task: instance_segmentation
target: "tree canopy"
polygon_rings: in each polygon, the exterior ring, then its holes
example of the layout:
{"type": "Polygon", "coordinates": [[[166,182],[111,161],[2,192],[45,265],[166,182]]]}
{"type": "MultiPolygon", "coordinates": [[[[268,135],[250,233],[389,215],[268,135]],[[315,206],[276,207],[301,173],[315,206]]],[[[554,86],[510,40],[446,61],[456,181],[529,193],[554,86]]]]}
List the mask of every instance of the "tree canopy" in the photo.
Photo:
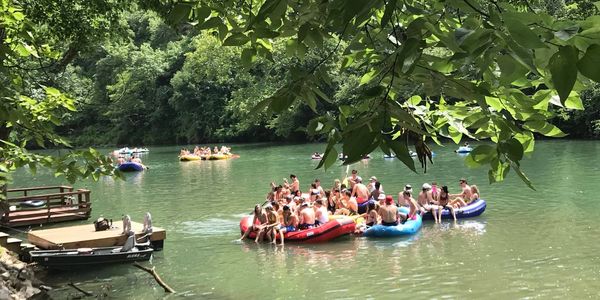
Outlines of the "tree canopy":
{"type": "Polygon", "coordinates": [[[409,147],[414,147],[425,170],[432,157],[428,145],[447,138],[459,143],[462,139],[491,140],[494,144],[481,144],[466,158],[467,166],[489,166],[489,182],[501,181],[512,168],[528,185],[532,185],[519,166],[524,154],[534,150],[535,136],[561,137],[565,135],[553,122],[572,128],[583,122],[589,132],[600,134],[599,118],[580,112],[586,104],[595,115],[600,71],[595,65],[600,56],[600,19],[597,6],[591,1],[579,1],[381,0],[290,1],[286,0],[206,1],[163,0],[131,2],[116,0],[72,1],[59,7],[55,0],[27,1],[0,0],[0,79],[7,84],[0,87],[0,158],[1,184],[6,183],[8,171],[26,165],[33,171],[41,164],[72,181],[82,177],[115,174],[109,159],[92,149],[56,154],[33,153],[25,149],[30,145],[72,148],[63,136],[74,136],[78,144],[111,143],[194,143],[217,140],[259,140],[288,139],[300,134],[327,141],[325,157],[318,166],[327,168],[335,163],[340,143],[349,165],[379,147],[386,153],[394,152],[412,171],[418,170],[409,155],[409,147]]]}

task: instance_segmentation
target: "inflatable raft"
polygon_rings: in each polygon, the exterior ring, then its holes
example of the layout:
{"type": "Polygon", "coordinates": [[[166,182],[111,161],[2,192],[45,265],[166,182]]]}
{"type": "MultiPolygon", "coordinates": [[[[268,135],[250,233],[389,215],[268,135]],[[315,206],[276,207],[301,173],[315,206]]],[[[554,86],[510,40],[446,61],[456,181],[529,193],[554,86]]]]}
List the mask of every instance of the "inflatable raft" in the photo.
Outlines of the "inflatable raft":
{"type": "MultiPolygon", "coordinates": [[[[356,224],[352,218],[342,218],[340,219],[332,220],[321,226],[310,229],[288,232],[284,236],[285,242],[310,243],[315,243],[326,242],[339,237],[353,233],[355,229],[356,224]]],[[[240,222],[240,230],[242,235],[252,223],[253,216],[250,215],[243,218],[240,222]]],[[[251,232],[248,237],[254,239],[256,236],[256,232],[251,232]]]]}
{"type": "MultiPolygon", "coordinates": [[[[456,209],[456,215],[457,219],[464,218],[468,218],[478,216],[482,214],[485,210],[487,205],[486,206],[486,201],[481,199],[477,199],[466,206],[456,209]]],[[[442,219],[453,219],[451,212],[445,207],[442,212],[442,219]]],[[[429,212],[423,215],[423,220],[433,220],[433,215],[429,212]]]]}
{"type": "Polygon", "coordinates": [[[323,158],[322,155],[313,155],[312,154],[311,159],[316,160],[321,160],[323,158]]]}
{"type": "Polygon", "coordinates": [[[129,172],[142,171],[144,170],[144,166],[141,164],[133,162],[126,162],[119,165],[118,168],[121,172],[129,172]]]}
{"type": "Polygon", "coordinates": [[[179,159],[181,161],[196,161],[201,159],[201,157],[196,155],[189,154],[189,155],[180,156],[179,159]]]}
{"type": "Polygon", "coordinates": [[[209,157],[208,156],[208,160],[224,160],[230,158],[230,155],[224,154],[214,154],[209,157]]]}
{"type": "MultiPolygon", "coordinates": [[[[396,237],[410,235],[414,234],[419,231],[422,225],[422,221],[421,217],[417,213],[416,219],[407,221],[403,224],[399,224],[395,226],[390,226],[376,225],[371,227],[364,231],[363,236],[370,237],[396,237]]],[[[400,207],[398,210],[403,213],[408,213],[408,209],[404,207],[400,207]]]]}
{"type": "Polygon", "coordinates": [[[469,146],[462,146],[460,147],[454,152],[459,153],[470,153],[473,149],[469,146]]]}

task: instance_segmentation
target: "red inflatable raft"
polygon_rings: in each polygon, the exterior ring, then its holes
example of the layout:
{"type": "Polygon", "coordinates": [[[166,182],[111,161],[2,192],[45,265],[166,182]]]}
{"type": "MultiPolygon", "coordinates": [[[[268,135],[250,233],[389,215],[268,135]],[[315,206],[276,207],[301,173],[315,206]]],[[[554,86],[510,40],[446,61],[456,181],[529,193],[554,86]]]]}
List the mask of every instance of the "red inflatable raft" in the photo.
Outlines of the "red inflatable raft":
{"type": "MultiPolygon", "coordinates": [[[[315,228],[285,233],[284,238],[286,242],[313,243],[326,242],[341,236],[353,233],[355,230],[356,223],[350,218],[344,218],[342,219],[332,220],[323,225],[315,228]]],[[[240,222],[240,228],[242,235],[252,223],[253,216],[250,215],[243,218],[240,222]]],[[[248,236],[253,239],[257,236],[255,232],[251,232],[248,236]]],[[[279,237],[277,237],[278,241],[279,237]]]]}

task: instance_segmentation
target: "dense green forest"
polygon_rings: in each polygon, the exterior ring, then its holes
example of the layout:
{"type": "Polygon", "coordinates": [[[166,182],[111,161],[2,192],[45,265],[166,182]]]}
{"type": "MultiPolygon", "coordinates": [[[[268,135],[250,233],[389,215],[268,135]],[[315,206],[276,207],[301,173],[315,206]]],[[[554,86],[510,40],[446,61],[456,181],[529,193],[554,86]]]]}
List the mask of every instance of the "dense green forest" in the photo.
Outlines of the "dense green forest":
{"type": "MultiPolygon", "coordinates": [[[[154,11],[133,6],[116,15],[117,28],[112,28],[110,33],[79,51],[79,55],[64,68],[52,75],[58,86],[76,100],[78,111],[72,113],[59,131],[70,138],[77,145],[132,145],[198,143],[221,141],[243,142],[258,141],[304,141],[317,138],[308,136],[304,130],[315,114],[306,103],[298,103],[288,112],[274,116],[261,112],[252,112],[253,107],[278,89],[290,70],[300,72],[309,70],[330,52],[334,45],[328,44],[317,50],[307,50],[302,59],[290,58],[285,51],[299,51],[286,46],[286,40],[278,40],[272,44],[272,61],[256,55],[244,63],[240,59],[245,47],[222,46],[215,32],[202,30],[189,24],[172,25],[154,11]]],[[[596,138],[600,136],[600,88],[594,87],[581,94],[585,111],[557,108],[554,122],[573,138],[596,138]]],[[[332,102],[318,102],[317,111],[336,114],[340,105],[353,105],[361,77],[350,70],[341,71],[334,58],[326,68],[332,83],[324,92],[332,102]]],[[[592,2],[578,1],[566,6],[563,1],[549,1],[540,4],[557,17],[584,18],[597,12],[592,2]]]]}
{"type": "Polygon", "coordinates": [[[87,145],[135,145],[262,141],[327,141],[319,167],[333,166],[340,151],[349,157],[344,163],[351,164],[376,149],[395,154],[410,170],[417,171],[408,149],[413,146],[424,171],[433,156],[428,145],[446,138],[458,143],[465,138],[491,141],[495,144],[479,144],[464,161],[471,167],[489,165],[489,182],[502,181],[511,169],[531,187],[519,164],[524,154],[533,151],[536,136],[565,137],[565,132],[576,138],[597,138],[600,134],[600,68],[600,19],[597,2],[558,0],[343,0],[317,1],[261,0],[181,0],[128,1],[124,0],[0,0],[0,145],[0,185],[6,182],[7,174],[25,165],[34,172],[37,165],[47,167],[71,181],[90,176],[115,175],[112,161],[87,145]],[[56,155],[27,151],[34,147],[68,149],[56,155]]]}

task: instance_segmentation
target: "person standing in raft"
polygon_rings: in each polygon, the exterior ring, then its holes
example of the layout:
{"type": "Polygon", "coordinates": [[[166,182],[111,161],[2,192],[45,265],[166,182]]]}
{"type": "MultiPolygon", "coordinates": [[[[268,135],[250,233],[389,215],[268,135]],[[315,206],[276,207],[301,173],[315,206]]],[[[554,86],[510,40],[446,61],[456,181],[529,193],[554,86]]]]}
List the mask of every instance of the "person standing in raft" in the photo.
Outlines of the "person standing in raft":
{"type": "Polygon", "coordinates": [[[361,204],[367,201],[368,201],[369,196],[369,192],[367,187],[362,183],[362,179],[361,178],[357,178],[353,188],[352,190],[351,197],[356,197],[357,204],[361,204]]]}
{"type": "Polygon", "coordinates": [[[296,195],[297,191],[301,190],[300,189],[300,184],[298,179],[296,175],[292,174],[290,176],[291,181],[292,179],[291,187],[291,191],[292,195],[296,195]]]}
{"type": "Polygon", "coordinates": [[[358,175],[358,171],[353,169],[351,172],[351,176],[347,178],[346,177],[345,184],[346,182],[349,186],[350,190],[353,190],[354,186],[359,180],[362,182],[362,178],[359,176],[358,175]]]}
{"type": "Polygon", "coordinates": [[[254,215],[252,221],[252,225],[247,229],[239,240],[241,241],[242,240],[248,236],[251,232],[257,232],[257,236],[256,237],[255,242],[259,243],[258,242],[259,233],[267,222],[267,216],[265,212],[263,210],[260,204],[256,204],[254,208],[254,215]]]}

